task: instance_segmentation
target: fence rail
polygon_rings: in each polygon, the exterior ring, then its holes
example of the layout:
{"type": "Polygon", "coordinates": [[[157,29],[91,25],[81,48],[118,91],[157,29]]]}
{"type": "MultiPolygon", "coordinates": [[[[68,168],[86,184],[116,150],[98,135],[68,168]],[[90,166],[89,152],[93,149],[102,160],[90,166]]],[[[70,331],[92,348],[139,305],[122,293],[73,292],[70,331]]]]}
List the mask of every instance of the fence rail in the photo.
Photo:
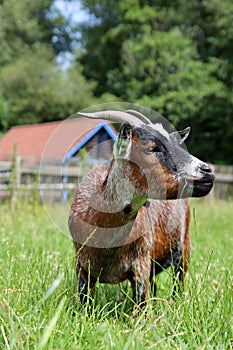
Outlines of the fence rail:
{"type": "Polygon", "coordinates": [[[216,177],[215,181],[221,183],[233,183],[233,175],[231,174],[221,174],[217,173],[216,176],[216,177]]]}
{"type": "MultiPolygon", "coordinates": [[[[0,199],[13,197],[15,199],[22,193],[29,196],[32,190],[40,191],[41,193],[45,193],[49,196],[56,198],[62,198],[64,191],[71,191],[75,189],[83,174],[83,168],[77,165],[78,166],[45,165],[41,166],[38,164],[22,164],[20,157],[16,157],[15,161],[13,162],[0,161],[0,199]]],[[[214,188],[207,197],[211,200],[220,198],[225,199],[233,196],[233,166],[225,166],[211,165],[214,170],[216,177],[214,188]]]]}

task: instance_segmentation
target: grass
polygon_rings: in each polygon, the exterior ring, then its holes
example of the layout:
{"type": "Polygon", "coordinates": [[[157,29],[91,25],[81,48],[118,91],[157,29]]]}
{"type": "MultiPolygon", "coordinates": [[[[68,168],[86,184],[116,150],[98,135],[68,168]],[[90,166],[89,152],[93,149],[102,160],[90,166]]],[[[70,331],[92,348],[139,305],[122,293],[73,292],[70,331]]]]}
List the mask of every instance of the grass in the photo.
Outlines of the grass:
{"type": "Polygon", "coordinates": [[[191,200],[193,217],[191,225],[192,245],[192,254],[183,297],[178,297],[173,303],[170,298],[172,287],[171,271],[167,270],[158,277],[158,292],[156,300],[150,299],[145,309],[138,313],[133,312],[130,300],[131,292],[128,282],[117,286],[97,285],[94,307],[85,306],[79,309],[74,270],[74,253],[71,241],[57,230],[50,221],[42,207],[24,204],[11,213],[6,203],[1,205],[0,230],[0,237],[2,248],[0,254],[1,271],[0,278],[0,349],[50,349],[117,349],[121,350],[134,349],[233,349],[233,292],[232,287],[233,267],[233,226],[232,222],[233,202],[216,202],[212,206],[201,200],[191,200]]]}

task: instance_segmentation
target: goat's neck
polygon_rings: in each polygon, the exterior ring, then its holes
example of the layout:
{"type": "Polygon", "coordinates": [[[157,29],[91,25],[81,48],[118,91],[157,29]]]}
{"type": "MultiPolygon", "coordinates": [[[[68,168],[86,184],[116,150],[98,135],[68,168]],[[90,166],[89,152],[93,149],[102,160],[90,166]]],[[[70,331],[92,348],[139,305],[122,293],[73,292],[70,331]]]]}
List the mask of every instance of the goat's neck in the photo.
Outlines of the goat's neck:
{"type": "MultiPolygon", "coordinates": [[[[84,179],[78,190],[72,206],[72,217],[77,217],[78,223],[78,231],[83,243],[88,240],[88,244],[98,247],[110,248],[126,244],[141,236],[141,230],[133,232],[131,237],[131,231],[138,211],[147,200],[147,182],[145,176],[137,165],[129,161],[119,160],[113,160],[109,168],[103,167],[91,171],[84,179]],[[94,234],[93,239],[88,237],[94,234]]],[[[76,224],[74,223],[74,230],[76,233],[76,224]]]]}
{"type": "Polygon", "coordinates": [[[125,213],[136,213],[143,205],[147,199],[147,183],[145,175],[141,169],[133,162],[122,159],[118,160],[113,160],[110,166],[109,172],[103,184],[102,189],[103,196],[104,200],[108,201],[113,205],[125,211],[125,213]]]}

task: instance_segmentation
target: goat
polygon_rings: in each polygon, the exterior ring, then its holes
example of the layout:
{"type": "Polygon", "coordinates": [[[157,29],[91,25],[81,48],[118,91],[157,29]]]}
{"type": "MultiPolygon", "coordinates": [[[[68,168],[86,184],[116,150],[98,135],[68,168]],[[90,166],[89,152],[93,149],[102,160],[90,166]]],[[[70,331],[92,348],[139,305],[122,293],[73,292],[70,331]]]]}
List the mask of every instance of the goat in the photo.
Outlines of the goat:
{"type": "MultiPolygon", "coordinates": [[[[76,268],[81,304],[87,300],[88,288],[93,297],[95,282],[115,284],[125,280],[131,281],[133,293],[133,300],[142,305],[146,302],[149,283],[155,294],[156,288],[154,276],[173,264],[176,278],[182,283],[187,269],[190,256],[190,237],[189,230],[190,212],[187,197],[199,197],[207,195],[213,186],[214,174],[208,165],[188,153],[182,145],[189,133],[190,127],[180,132],[168,133],[161,124],[153,124],[147,117],[136,111],[129,110],[124,112],[116,111],[107,111],[92,113],[78,113],[89,118],[98,118],[123,123],[114,147],[114,155],[109,165],[102,165],[91,170],[84,178],[76,192],[70,211],[69,220],[69,228],[76,251],[76,268]]],[[[175,285],[173,293],[177,292],[175,285]]]]}

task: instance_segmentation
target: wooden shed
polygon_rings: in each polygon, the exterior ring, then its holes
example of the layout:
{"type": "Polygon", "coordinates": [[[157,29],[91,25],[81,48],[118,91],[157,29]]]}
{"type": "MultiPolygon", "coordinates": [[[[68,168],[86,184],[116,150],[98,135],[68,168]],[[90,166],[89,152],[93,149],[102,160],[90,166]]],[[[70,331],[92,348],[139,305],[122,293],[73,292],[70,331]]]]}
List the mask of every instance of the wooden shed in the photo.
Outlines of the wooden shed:
{"type": "Polygon", "coordinates": [[[12,161],[14,154],[14,149],[21,158],[23,163],[27,164],[32,163],[48,162],[53,164],[67,162],[71,163],[78,160],[80,150],[84,149],[88,152],[92,150],[91,157],[98,158],[109,158],[112,152],[113,142],[116,138],[116,131],[110,124],[104,121],[84,118],[74,118],[69,120],[29,125],[15,126],[10,129],[3,137],[0,141],[0,161],[12,161]]]}

